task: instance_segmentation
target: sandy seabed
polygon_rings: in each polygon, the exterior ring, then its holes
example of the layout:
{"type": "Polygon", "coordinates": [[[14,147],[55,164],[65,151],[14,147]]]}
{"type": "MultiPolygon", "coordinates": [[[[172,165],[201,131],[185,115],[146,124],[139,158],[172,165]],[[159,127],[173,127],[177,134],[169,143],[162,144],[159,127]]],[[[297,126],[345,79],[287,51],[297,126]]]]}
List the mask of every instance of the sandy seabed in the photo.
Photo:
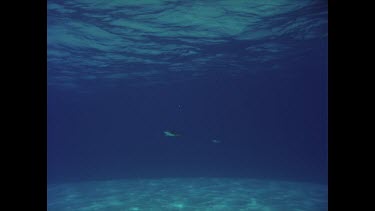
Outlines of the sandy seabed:
{"type": "Polygon", "coordinates": [[[164,178],[162,179],[131,179],[100,181],[94,181],[48,185],[47,205],[48,211],[328,211],[327,186],[319,184],[269,180],[247,179],[219,178],[164,178]]]}

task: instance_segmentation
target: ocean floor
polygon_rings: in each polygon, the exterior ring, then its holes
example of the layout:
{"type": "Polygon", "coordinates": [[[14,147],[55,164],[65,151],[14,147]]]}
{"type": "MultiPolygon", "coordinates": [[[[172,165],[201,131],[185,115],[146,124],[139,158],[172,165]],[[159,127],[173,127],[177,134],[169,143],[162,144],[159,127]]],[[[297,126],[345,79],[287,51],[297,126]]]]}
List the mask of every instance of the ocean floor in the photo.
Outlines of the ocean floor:
{"type": "Polygon", "coordinates": [[[165,178],[163,179],[131,179],[100,181],[96,181],[48,185],[48,211],[327,211],[327,186],[318,184],[268,180],[221,178],[165,178]]]}

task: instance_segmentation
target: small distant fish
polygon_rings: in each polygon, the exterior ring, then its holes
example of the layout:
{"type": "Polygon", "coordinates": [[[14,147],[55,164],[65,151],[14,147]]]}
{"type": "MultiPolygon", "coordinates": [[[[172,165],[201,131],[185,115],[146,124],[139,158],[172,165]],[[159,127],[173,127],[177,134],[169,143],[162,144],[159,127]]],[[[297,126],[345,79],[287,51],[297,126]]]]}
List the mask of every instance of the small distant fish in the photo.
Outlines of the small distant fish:
{"type": "Polygon", "coordinates": [[[181,135],[175,132],[171,131],[164,131],[164,135],[167,136],[172,137],[181,136],[181,135]]]}
{"type": "Polygon", "coordinates": [[[217,144],[222,142],[219,140],[214,139],[210,141],[214,143],[217,144]]]}

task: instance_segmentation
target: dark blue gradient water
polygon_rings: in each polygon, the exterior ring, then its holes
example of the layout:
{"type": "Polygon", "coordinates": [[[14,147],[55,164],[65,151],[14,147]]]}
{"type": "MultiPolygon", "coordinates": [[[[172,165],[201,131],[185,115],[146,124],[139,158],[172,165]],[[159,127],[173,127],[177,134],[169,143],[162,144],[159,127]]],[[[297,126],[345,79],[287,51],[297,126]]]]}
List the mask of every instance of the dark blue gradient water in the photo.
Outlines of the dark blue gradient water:
{"type": "Polygon", "coordinates": [[[188,1],[114,1],[110,3],[103,1],[58,1],[48,0],[48,184],[82,181],[134,178],[157,178],[207,177],[248,178],[309,182],[326,184],[327,179],[327,6],[325,1],[272,1],[265,3],[226,1],[188,1]],[[164,131],[171,130],[182,135],[177,137],[165,136],[164,131]]]}

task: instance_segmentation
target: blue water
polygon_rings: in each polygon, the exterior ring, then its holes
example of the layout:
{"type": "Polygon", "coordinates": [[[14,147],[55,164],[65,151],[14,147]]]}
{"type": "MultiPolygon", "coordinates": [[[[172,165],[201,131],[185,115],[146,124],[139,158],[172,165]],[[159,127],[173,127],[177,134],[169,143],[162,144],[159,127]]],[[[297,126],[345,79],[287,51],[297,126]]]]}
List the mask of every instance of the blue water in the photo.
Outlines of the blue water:
{"type": "Polygon", "coordinates": [[[327,180],[327,10],[327,1],[294,1],[290,0],[274,1],[120,1],[82,0],[62,1],[48,0],[48,184],[133,179],[194,178],[246,178],[277,181],[307,182],[326,186],[327,180]],[[165,136],[163,131],[174,131],[182,135],[175,137],[165,136]]]}

